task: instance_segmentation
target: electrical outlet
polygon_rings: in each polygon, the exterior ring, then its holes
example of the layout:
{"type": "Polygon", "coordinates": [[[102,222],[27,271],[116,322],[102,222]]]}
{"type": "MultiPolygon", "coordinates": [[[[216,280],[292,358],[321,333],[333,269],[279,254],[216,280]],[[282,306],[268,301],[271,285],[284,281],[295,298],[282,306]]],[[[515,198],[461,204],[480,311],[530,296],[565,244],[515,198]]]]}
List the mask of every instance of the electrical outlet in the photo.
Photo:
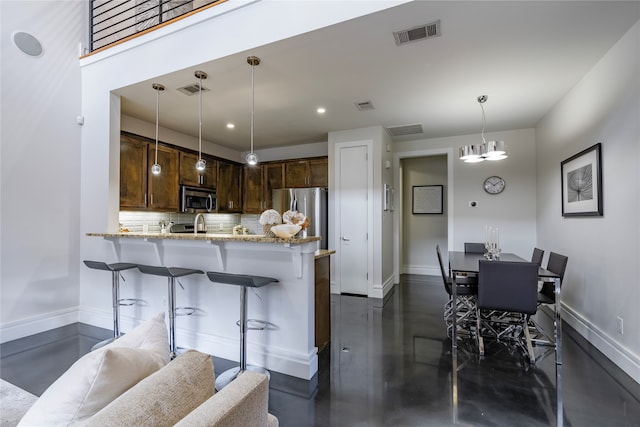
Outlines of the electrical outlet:
{"type": "Polygon", "coordinates": [[[167,300],[168,299],[164,298],[162,300],[162,306],[165,310],[166,309],[168,308],[167,304],[167,300]]]}
{"type": "Polygon", "coordinates": [[[619,317],[617,317],[617,330],[619,334],[623,335],[624,331],[623,326],[623,318],[619,317]]]}
{"type": "Polygon", "coordinates": [[[223,223],[221,223],[223,222],[219,223],[219,229],[220,231],[224,230],[223,223]]]}

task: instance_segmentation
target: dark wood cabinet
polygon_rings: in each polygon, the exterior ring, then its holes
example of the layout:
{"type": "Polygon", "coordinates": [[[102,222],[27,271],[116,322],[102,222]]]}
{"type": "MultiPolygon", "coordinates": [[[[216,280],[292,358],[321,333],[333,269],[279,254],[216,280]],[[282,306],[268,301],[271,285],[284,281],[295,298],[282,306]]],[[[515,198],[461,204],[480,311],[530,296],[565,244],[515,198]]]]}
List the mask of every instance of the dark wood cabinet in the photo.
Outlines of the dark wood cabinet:
{"type": "Polygon", "coordinates": [[[198,171],[195,167],[196,163],[199,159],[197,154],[183,151],[180,151],[180,184],[189,186],[206,188],[211,189],[215,189],[217,184],[217,160],[209,156],[203,155],[202,157],[206,162],[206,167],[204,171],[198,171]]]}
{"type": "Polygon", "coordinates": [[[298,160],[285,162],[285,187],[328,187],[328,158],[319,158],[321,159],[298,160]]]}
{"type": "Polygon", "coordinates": [[[330,256],[316,257],[315,264],[315,344],[319,353],[330,344],[331,336],[330,277],[330,256]]]}
{"type": "Polygon", "coordinates": [[[147,141],[131,137],[127,135],[121,135],[120,162],[120,209],[143,209],[147,207],[147,175],[148,145],[147,141]]]}
{"type": "Polygon", "coordinates": [[[158,146],[157,160],[161,167],[161,172],[158,176],[151,173],[151,167],[155,161],[156,147],[154,144],[149,144],[148,147],[148,208],[155,210],[172,211],[179,211],[179,151],[172,148],[162,146],[158,146]]]}
{"type": "Polygon", "coordinates": [[[241,197],[243,169],[241,165],[218,161],[218,181],[217,188],[218,212],[223,213],[242,213],[242,197],[241,197]]]}
{"type": "Polygon", "coordinates": [[[156,149],[155,144],[145,138],[123,133],[121,137],[120,152],[120,209],[141,209],[160,210],[168,212],[179,210],[179,182],[178,178],[179,156],[178,150],[163,146],[158,146],[158,162],[161,166],[161,174],[155,176],[151,172],[151,168],[155,161],[156,149]]]}
{"type": "Polygon", "coordinates": [[[244,166],[244,183],[243,212],[259,214],[268,209],[272,208],[272,189],[277,188],[283,188],[284,180],[284,163],[268,163],[256,166],[244,166]]]}

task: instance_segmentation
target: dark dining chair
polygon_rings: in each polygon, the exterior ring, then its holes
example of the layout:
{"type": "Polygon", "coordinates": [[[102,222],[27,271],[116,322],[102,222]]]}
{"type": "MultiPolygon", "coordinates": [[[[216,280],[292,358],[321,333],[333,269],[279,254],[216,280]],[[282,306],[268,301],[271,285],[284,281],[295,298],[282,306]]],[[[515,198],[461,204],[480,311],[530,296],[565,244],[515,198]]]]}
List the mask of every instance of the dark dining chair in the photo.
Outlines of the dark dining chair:
{"type": "Polygon", "coordinates": [[[544,251],[538,248],[534,248],[532,253],[531,262],[534,263],[539,267],[541,267],[543,259],[544,253],[544,251]]]}
{"type": "MultiPolygon", "coordinates": [[[[546,269],[556,274],[560,277],[560,285],[562,288],[563,279],[568,261],[568,257],[554,252],[550,252],[546,269]]],[[[545,282],[542,287],[538,295],[538,302],[541,304],[555,304],[555,285],[551,282],[545,282]]]]}
{"type": "MultiPolygon", "coordinates": [[[[456,293],[457,295],[456,308],[459,325],[472,325],[476,322],[474,318],[476,311],[475,299],[477,292],[477,277],[473,276],[456,277],[456,293]]],[[[444,286],[445,290],[449,297],[444,309],[444,319],[447,327],[448,334],[452,328],[453,319],[452,315],[453,311],[452,285],[453,281],[445,269],[439,245],[436,245],[436,250],[444,286]]]]}
{"type": "Polygon", "coordinates": [[[465,242],[464,245],[464,252],[467,253],[477,253],[484,254],[486,250],[485,249],[485,245],[482,243],[475,243],[465,242]]]}
{"type": "Polygon", "coordinates": [[[487,331],[491,332],[497,340],[509,340],[522,349],[532,363],[536,363],[531,338],[528,327],[529,317],[537,312],[537,299],[538,267],[535,263],[479,260],[477,308],[476,320],[477,324],[477,336],[479,352],[484,355],[483,333],[487,331]],[[502,315],[497,322],[493,322],[491,318],[482,318],[482,310],[491,311],[492,314],[498,312],[508,313],[507,317],[502,315]]]}

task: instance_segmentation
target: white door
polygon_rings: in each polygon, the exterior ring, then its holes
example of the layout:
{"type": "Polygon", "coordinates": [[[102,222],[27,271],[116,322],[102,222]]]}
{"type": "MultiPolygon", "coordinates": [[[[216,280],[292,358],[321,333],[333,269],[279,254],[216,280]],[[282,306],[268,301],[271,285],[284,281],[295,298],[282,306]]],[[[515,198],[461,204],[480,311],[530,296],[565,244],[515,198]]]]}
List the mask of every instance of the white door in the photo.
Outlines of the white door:
{"type": "Polygon", "coordinates": [[[367,146],[341,147],[339,151],[340,161],[338,187],[339,224],[340,284],[341,292],[363,295],[368,295],[368,243],[367,239],[368,225],[368,173],[367,160],[368,150],[367,146]]]}

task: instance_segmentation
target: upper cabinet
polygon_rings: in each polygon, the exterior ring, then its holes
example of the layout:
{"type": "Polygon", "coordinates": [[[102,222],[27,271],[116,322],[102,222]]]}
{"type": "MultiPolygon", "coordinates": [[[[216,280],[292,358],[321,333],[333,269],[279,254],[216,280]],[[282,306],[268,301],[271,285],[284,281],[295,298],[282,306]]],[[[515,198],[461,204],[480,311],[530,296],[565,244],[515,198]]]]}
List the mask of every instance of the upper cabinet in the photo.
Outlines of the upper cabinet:
{"type": "Polygon", "coordinates": [[[320,158],[318,159],[310,159],[290,161],[285,163],[285,187],[328,187],[328,158],[320,158]]]}
{"type": "Polygon", "coordinates": [[[206,166],[204,171],[198,171],[195,167],[195,165],[198,160],[198,155],[190,152],[180,151],[180,184],[188,186],[199,187],[210,189],[215,189],[217,182],[217,159],[204,155],[202,157],[206,162],[206,166]]]}
{"type": "Polygon", "coordinates": [[[274,188],[283,188],[284,178],[284,163],[268,163],[255,166],[244,166],[244,184],[243,213],[253,213],[258,214],[272,207],[271,195],[274,188]]]}
{"type": "Polygon", "coordinates": [[[162,146],[158,146],[157,159],[162,168],[160,175],[155,175],[151,173],[151,167],[155,161],[156,147],[154,144],[148,144],[148,191],[149,195],[148,208],[155,210],[170,211],[179,211],[179,151],[172,148],[162,146]]]}
{"type": "Polygon", "coordinates": [[[179,207],[179,189],[178,176],[179,152],[171,147],[158,146],[158,162],[161,166],[161,175],[155,175],[151,174],[151,166],[155,163],[156,146],[144,138],[122,133],[120,152],[120,209],[147,209],[167,211],[177,211],[179,207]]]}
{"type": "Polygon", "coordinates": [[[218,161],[218,175],[217,196],[218,212],[223,213],[242,213],[242,199],[241,195],[242,185],[242,175],[243,169],[241,165],[218,161]]]}
{"type": "Polygon", "coordinates": [[[147,163],[148,155],[147,148],[148,144],[147,141],[128,136],[123,134],[121,137],[120,162],[120,209],[139,209],[147,207],[147,163]]]}

